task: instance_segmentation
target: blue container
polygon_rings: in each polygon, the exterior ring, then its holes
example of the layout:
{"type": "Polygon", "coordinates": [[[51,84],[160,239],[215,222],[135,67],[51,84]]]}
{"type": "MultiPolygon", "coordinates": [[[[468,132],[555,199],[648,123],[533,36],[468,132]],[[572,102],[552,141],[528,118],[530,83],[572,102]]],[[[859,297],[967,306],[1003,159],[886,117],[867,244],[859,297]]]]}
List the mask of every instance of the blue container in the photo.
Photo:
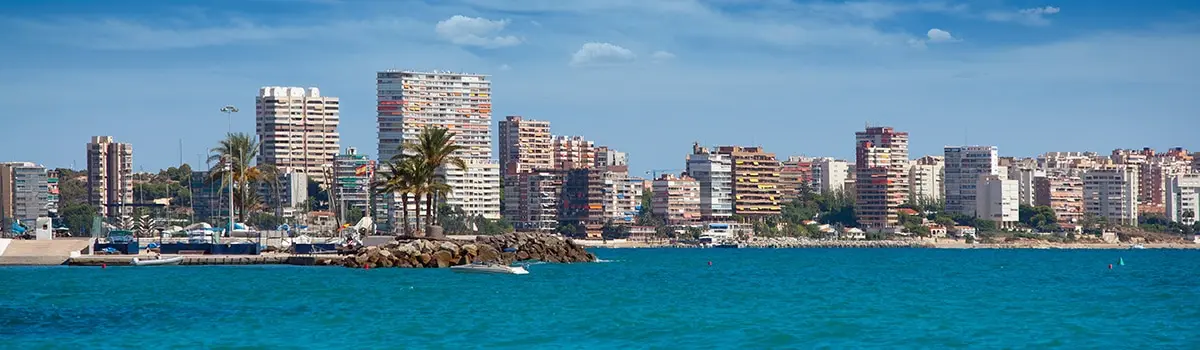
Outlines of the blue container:
{"type": "Polygon", "coordinates": [[[121,253],[122,254],[137,254],[140,252],[138,242],[134,241],[133,242],[115,243],[94,243],[94,250],[99,251],[103,250],[107,248],[112,248],[121,253]]]}

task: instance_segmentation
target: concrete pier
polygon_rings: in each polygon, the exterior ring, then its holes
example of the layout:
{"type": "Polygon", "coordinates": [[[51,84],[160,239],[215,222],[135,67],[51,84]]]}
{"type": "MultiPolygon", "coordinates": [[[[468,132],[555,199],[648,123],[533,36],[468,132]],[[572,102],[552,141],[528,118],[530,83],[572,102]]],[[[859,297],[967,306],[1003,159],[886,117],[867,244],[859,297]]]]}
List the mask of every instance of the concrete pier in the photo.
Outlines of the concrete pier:
{"type": "MultiPolygon", "coordinates": [[[[181,265],[299,265],[306,266],[315,265],[320,256],[308,255],[270,254],[261,255],[177,255],[185,257],[181,265]]],[[[134,257],[142,259],[155,259],[152,255],[93,255],[70,258],[66,263],[70,266],[99,266],[103,265],[116,266],[131,265],[134,257]]],[[[174,257],[165,255],[162,257],[174,257]]]]}

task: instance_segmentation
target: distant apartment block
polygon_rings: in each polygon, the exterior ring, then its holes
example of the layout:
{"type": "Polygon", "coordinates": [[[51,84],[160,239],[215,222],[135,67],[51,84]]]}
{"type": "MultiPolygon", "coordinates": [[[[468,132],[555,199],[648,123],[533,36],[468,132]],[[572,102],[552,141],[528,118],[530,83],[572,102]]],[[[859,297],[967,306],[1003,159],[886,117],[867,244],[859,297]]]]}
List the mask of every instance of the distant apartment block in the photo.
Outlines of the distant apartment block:
{"type": "Polygon", "coordinates": [[[376,163],[365,155],[358,152],[357,148],[350,147],[334,158],[334,171],[333,191],[341,210],[348,216],[350,212],[361,212],[368,216],[370,200],[370,185],[374,175],[376,163]]]}
{"type": "Polygon", "coordinates": [[[585,139],[581,136],[557,136],[552,139],[551,144],[553,168],[558,169],[576,169],[589,168],[594,166],[596,162],[596,152],[594,142],[585,139]]]}
{"type": "Polygon", "coordinates": [[[995,146],[948,146],[944,148],[945,170],[945,187],[946,211],[969,216],[978,216],[976,212],[977,185],[981,177],[989,175],[1000,175],[998,161],[998,152],[995,146]]]}
{"type": "Polygon", "coordinates": [[[1196,173],[1191,173],[1187,174],[1176,174],[1169,179],[1166,192],[1165,207],[1165,213],[1168,219],[1187,225],[1194,225],[1200,218],[1200,174],[1196,173]]]}
{"type": "Polygon", "coordinates": [[[781,163],[777,160],[774,154],[765,152],[762,147],[722,146],[715,149],[716,153],[727,155],[731,159],[733,207],[734,214],[747,218],[759,218],[767,216],[780,214],[782,196],[780,178],[781,163]]]}
{"type": "Polygon", "coordinates": [[[500,201],[501,181],[499,174],[499,163],[488,160],[466,160],[467,169],[459,169],[452,166],[440,168],[438,174],[444,177],[447,185],[451,187],[451,192],[445,196],[445,202],[448,206],[461,208],[467,215],[474,216],[478,215],[488,219],[501,219],[500,201]]]}
{"type": "Polygon", "coordinates": [[[1055,212],[1058,223],[1078,224],[1084,215],[1083,190],[1083,181],[1079,176],[1065,175],[1046,176],[1035,178],[1036,185],[1034,205],[1051,207],[1055,212]]]}
{"type": "Polygon", "coordinates": [[[111,136],[93,136],[87,146],[87,190],[89,203],[97,207],[98,213],[108,217],[117,217],[132,214],[132,207],[125,206],[133,202],[132,162],[133,150],[131,144],[115,142],[111,136]]]}
{"type": "Polygon", "coordinates": [[[47,199],[47,210],[51,215],[55,215],[58,213],[60,198],[59,184],[60,174],[57,170],[47,170],[47,190],[48,194],[47,199]]]}
{"type": "Polygon", "coordinates": [[[944,162],[942,157],[926,156],[910,162],[909,173],[910,183],[909,202],[917,204],[928,204],[942,202],[944,191],[944,162]]]}
{"type": "Polygon", "coordinates": [[[1139,189],[1138,170],[1134,167],[1123,165],[1111,165],[1102,167],[1085,172],[1083,179],[1084,188],[1083,193],[1085,213],[1106,219],[1110,223],[1136,226],[1138,219],[1138,193],[1139,189]]]}
{"type": "Polygon", "coordinates": [[[595,167],[605,167],[628,166],[628,155],[624,152],[617,151],[607,146],[599,146],[595,148],[595,167]]]}
{"type": "Polygon", "coordinates": [[[793,156],[782,162],[780,173],[780,190],[783,202],[789,202],[795,200],[802,191],[811,190],[813,166],[812,159],[807,157],[799,156],[793,156]]]}
{"type": "Polygon", "coordinates": [[[639,211],[643,187],[641,181],[630,177],[626,167],[612,167],[608,168],[585,168],[568,170],[564,180],[558,213],[560,221],[574,226],[590,237],[599,237],[601,227],[608,222],[625,225],[632,224],[639,211]]]}
{"type": "Polygon", "coordinates": [[[1086,171],[1111,161],[1106,157],[1093,152],[1047,152],[1037,157],[1038,167],[1046,172],[1047,176],[1052,175],[1069,175],[1080,176],[1086,171]]]}
{"type": "Polygon", "coordinates": [[[687,156],[687,173],[698,182],[700,194],[700,210],[702,218],[709,221],[724,221],[732,217],[733,213],[732,162],[729,155],[711,152],[698,144],[693,144],[693,153],[687,156]]]}
{"type": "Polygon", "coordinates": [[[558,208],[562,194],[564,179],[567,171],[544,169],[527,172],[523,172],[508,175],[504,188],[503,215],[513,224],[515,229],[519,231],[532,231],[548,233],[554,232],[558,226],[558,208]]]}
{"type": "Polygon", "coordinates": [[[293,172],[302,173],[321,183],[326,183],[323,167],[332,165],[334,158],[340,151],[340,136],[337,130],[339,123],[339,101],[337,97],[321,96],[318,88],[284,87],[272,86],[260,88],[256,101],[256,131],[261,147],[257,160],[258,164],[273,165],[282,172],[293,172]]]}
{"type": "Polygon", "coordinates": [[[826,194],[842,192],[846,190],[845,185],[848,180],[852,178],[851,164],[846,161],[825,157],[812,160],[812,185],[815,191],[826,194]]]}
{"type": "Polygon", "coordinates": [[[700,190],[699,183],[694,179],[686,175],[677,177],[671,174],[664,174],[653,181],[652,214],[665,219],[667,225],[690,225],[698,223],[701,219],[700,206],[700,190]]]}
{"type": "Polygon", "coordinates": [[[1004,229],[1015,228],[1019,220],[1019,190],[1017,181],[1006,178],[999,175],[985,175],[980,177],[977,183],[977,194],[975,202],[976,207],[975,212],[978,218],[990,220],[996,223],[997,228],[1004,229]]]}
{"type": "Polygon", "coordinates": [[[274,184],[264,184],[258,188],[259,196],[269,203],[276,210],[275,214],[283,218],[297,218],[298,211],[309,198],[308,191],[308,174],[294,171],[286,171],[278,174],[274,184]]]}
{"type": "Polygon", "coordinates": [[[909,172],[908,145],[909,137],[907,132],[899,132],[890,127],[868,127],[864,131],[856,132],[856,152],[854,193],[856,197],[856,210],[860,223],[866,231],[891,231],[898,227],[899,207],[907,201],[909,196],[909,172]]]}
{"type": "Polygon", "coordinates": [[[7,163],[0,163],[0,221],[4,226],[0,228],[0,232],[9,230],[14,220],[22,222],[31,228],[38,217],[46,217],[49,213],[49,189],[47,171],[44,167],[31,162],[11,162],[7,163]]]}
{"type": "Polygon", "coordinates": [[[499,122],[498,135],[499,147],[499,165],[503,174],[511,174],[539,169],[544,170],[553,168],[553,152],[551,144],[550,122],[546,121],[527,119],[520,116],[509,116],[499,122]]]}

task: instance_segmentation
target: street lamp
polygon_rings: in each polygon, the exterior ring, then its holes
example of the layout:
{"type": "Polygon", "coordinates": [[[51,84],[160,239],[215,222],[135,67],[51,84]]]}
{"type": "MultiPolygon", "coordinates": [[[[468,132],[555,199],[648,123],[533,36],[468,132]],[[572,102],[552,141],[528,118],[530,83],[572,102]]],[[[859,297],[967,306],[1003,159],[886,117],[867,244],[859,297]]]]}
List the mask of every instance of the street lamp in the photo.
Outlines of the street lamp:
{"type": "Polygon", "coordinates": [[[226,105],[219,110],[227,115],[227,133],[232,133],[231,122],[231,114],[239,111],[237,107],[230,105],[226,105]]]}
{"type": "MultiPolygon", "coordinates": [[[[229,203],[228,234],[232,237],[232,232],[234,228],[234,198],[233,194],[235,187],[233,173],[234,168],[232,155],[224,157],[226,170],[229,180],[229,203]]],[[[227,135],[232,135],[232,113],[235,113],[239,111],[237,107],[230,105],[226,105],[219,110],[226,114],[228,119],[227,130],[227,135]]]]}

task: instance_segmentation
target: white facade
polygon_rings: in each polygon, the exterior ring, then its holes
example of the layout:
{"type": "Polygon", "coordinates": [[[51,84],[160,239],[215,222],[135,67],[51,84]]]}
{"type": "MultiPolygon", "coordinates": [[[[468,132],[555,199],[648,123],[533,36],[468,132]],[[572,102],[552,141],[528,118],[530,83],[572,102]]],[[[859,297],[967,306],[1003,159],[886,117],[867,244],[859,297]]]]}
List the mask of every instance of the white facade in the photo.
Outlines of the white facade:
{"type": "Polygon", "coordinates": [[[975,202],[976,206],[975,211],[978,218],[986,219],[996,222],[998,228],[1013,228],[1019,220],[1019,187],[1017,181],[1005,178],[998,175],[987,175],[980,177],[977,183],[977,194],[975,202]]]}
{"type": "Polygon", "coordinates": [[[1194,225],[1200,216],[1200,174],[1180,174],[1168,179],[1165,204],[1166,208],[1166,216],[1171,220],[1175,222],[1179,222],[1185,225],[1194,225]]]}
{"type": "Polygon", "coordinates": [[[911,184],[909,200],[913,203],[932,203],[942,200],[943,189],[944,164],[940,163],[932,164],[921,164],[916,161],[912,161],[909,170],[909,175],[911,184]]]}
{"type": "Polygon", "coordinates": [[[445,203],[452,207],[459,207],[469,216],[481,216],[493,220],[501,218],[500,197],[501,180],[499,174],[499,164],[493,161],[477,160],[468,160],[466,169],[461,169],[451,166],[440,169],[438,173],[445,176],[447,185],[451,187],[451,192],[445,199],[445,203]]]}
{"type": "MultiPolygon", "coordinates": [[[[491,121],[492,111],[490,82],[487,75],[444,72],[389,71],[377,72],[378,160],[388,160],[400,154],[399,147],[404,142],[415,142],[425,127],[443,127],[455,134],[454,142],[465,148],[454,155],[468,161],[468,169],[439,169],[453,193],[445,199],[448,205],[460,206],[466,213],[492,219],[500,219],[500,165],[492,160],[492,146],[491,121]]],[[[393,207],[399,208],[400,198],[393,195],[393,207]]]]}
{"type": "Polygon", "coordinates": [[[835,193],[844,191],[846,182],[849,178],[852,165],[846,161],[829,158],[819,158],[812,161],[812,174],[813,188],[820,193],[835,193]]]}
{"type": "Polygon", "coordinates": [[[700,190],[700,206],[701,216],[707,220],[722,220],[730,218],[733,214],[732,177],[732,162],[730,157],[724,154],[710,153],[706,149],[696,146],[694,152],[687,157],[687,173],[698,182],[700,190]]]}
{"type": "Polygon", "coordinates": [[[42,166],[28,162],[13,162],[9,163],[0,163],[0,222],[4,223],[0,231],[8,230],[11,224],[10,219],[26,222],[29,227],[33,227],[34,219],[48,215],[48,203],[49,192],[47,170],[42,166]]]}
{"type": "Polygon", "coordinates": [[[1121,166],[1107,166],[1087,171],[1083,176],[1084,189],[1083,194],[1085,213],[1107,219],[1110,223],[1128,225],[1136,225],[1138,220],[1138,193],[1139,189],[1138,172],[1137,167],[1121,166]]]}
{"type": "Polygon", "coordinates": [[[333,164],[333,160],[340,150],[340,136],[337,130],[339,123],[339,101],[337,97],[321,96],[318,88],[284,87],[273,86],[260,88],[256,101],[256,131],[261,147],[257,160],[259,164],[273,165],[282,172],[292,172],[303,173],[319,182],[326,182],[323,167],[333,164]]]}
{"type": "Polygon", "coordinates": [[[1008,167],[1007,178],[1016,181],[1019,189],[1019,201],[1021,205],[1027,205],[1031,206],[1035,205],[1036,197],[1036,179],[1040,177],[1046,177],[1045,172],[1031,167],[1013,165],[1008,167]]]}
{"type": "Polygon", "coordinates": [[[980,178],[989,175],[999,175],[998,167],[998,152],[996,146],[968,146],[962,147],[946,146],[944,150],[945,170],[945,186],[946,212],[979,217],[976,213],[977,187],[980,178]]]}

